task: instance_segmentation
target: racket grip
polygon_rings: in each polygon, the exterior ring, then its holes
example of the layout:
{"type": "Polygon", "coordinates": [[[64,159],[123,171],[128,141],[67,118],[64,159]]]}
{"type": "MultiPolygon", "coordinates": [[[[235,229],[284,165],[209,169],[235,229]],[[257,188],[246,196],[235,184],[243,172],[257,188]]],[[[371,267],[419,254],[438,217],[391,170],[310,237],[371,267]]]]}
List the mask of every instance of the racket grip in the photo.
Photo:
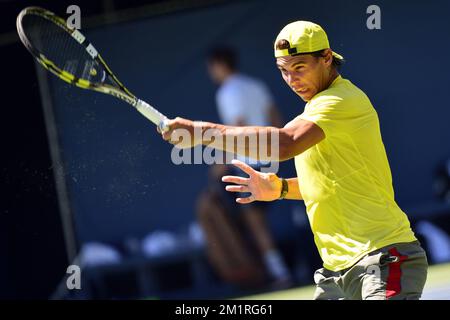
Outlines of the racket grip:
{"type": "Polygon", "coordinates": [[[169,130],[168,122],[168,118],[143,100],[138,99],[135,106],[138,111],[148,119],[154,123],[159,128],[161,132],[164,132],[169,130]]]}
{"type": "Polygon", "coordinates": [[[170,127],[169,126],[169,120],[170,119],[166,118],[162,120],[158,126],[159,130],[163,133],[167,131],[169,131],[170,127]]]}

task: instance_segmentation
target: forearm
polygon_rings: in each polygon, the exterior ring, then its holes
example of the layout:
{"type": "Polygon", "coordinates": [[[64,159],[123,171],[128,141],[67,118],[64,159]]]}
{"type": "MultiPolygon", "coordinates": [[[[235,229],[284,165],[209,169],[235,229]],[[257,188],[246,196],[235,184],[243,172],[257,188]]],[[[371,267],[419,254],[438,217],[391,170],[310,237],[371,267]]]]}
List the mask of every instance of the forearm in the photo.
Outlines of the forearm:
{"type": "Polygon", "coordinates": [[[279,141],[280,129],[273,127],[245,126],[244,127],[228,126],[206,122],[201,122],[202,138],[202,144],[213,148],[262,161],[279,161],[279,141]]]}
{"type": "Polygon", "coordinates": [[[238,127],[206,122],[200,122],[196,125],[201,127],[202,139],[201,143],[213,148],[263,161],[285,161],[290,159],[303,152],[326,137],[323,132],[315,123],[303,121],[295,126],[285,126],[284,128],[253,126],[248,126],[238,127]]]}
{"type": "Polygon", "coordinates": [[[325,134],[321,128],[312,122],[296,118],[281,129],[276,127],[246,126],[241,127],[224,125],[206,122],[194,121],[177,117],[177,118],[169,120],[168,127],[171,129],[161,132],[165,140],[181,148],[192,147],[201,144],[217,149],[247,157],[261,161],[284,161],[293,158],[319,142],[325,138],[325,134]]]}

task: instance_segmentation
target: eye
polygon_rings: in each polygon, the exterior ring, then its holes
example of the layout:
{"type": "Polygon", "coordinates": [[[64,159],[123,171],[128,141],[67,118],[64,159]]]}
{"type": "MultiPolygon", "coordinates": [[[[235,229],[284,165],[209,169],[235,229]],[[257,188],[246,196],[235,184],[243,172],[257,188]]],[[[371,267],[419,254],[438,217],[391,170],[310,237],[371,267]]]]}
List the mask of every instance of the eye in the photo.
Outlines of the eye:
{"type": "Polygon", "coordinates": [[[299,70],[303,69],[304,66],[302,65],[298,66],[297,65],[294,69],[295,71],[299,71],[299,70]]]}

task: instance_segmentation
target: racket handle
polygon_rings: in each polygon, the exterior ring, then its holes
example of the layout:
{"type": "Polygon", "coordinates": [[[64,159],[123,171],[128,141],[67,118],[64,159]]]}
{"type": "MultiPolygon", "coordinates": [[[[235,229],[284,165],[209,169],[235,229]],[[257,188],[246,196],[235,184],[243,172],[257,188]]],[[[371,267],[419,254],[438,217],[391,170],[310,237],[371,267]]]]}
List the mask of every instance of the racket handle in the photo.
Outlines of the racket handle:
{"type": "Polygon", "coordinates": [[[160,122],[158,126],[159,130],[163,133],[167,131],[169,131],[170,127],[169,126],[169,120],[170,119],[166,118],[164,119],[160,122]]]}
{"type": "Polygon", "coordinates": [[[143,100],[138,99],[136,104],[135,106],[138,111],[148,119],[154,123],[156,125],[157,125],[161,132],[164,132],[169,130],[168,122],[168,118],[143,100]]]}

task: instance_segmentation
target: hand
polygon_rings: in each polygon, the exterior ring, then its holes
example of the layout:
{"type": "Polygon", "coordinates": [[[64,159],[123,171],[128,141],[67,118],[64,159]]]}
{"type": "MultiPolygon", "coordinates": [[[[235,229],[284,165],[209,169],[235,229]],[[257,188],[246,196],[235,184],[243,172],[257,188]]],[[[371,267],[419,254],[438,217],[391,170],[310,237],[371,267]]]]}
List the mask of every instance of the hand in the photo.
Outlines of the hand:
{"type": "Polygon", "coordinates": [[[201,122],[192,121],[178,117],[177,118],[168,120],[168,124],[169,130],[164,132],[159,131],[161,130],[157,126],[157,131],[162,135],[163,139],[181,149],[194,147],[202,143],[202,137],[201,122]]]}
{"type": "Polygon", "coordinates": [[[247,178],[236,176],[225,176],[221,178],[223,182],[238,184],[236,185],[228,185],[224,188],[230,192],[248,192],[252,194],[248,197],[244,198],[237,198],[236,201],[241,204],[246,204],[255,201],[272,201],[278,199],[281,193],[282,185],[281,179],[277,177],[275,173],[266,173],[258,172],[248,165],[238,160],[233,160],[232,164],[239,168],[250,176],[247,178]]]}

